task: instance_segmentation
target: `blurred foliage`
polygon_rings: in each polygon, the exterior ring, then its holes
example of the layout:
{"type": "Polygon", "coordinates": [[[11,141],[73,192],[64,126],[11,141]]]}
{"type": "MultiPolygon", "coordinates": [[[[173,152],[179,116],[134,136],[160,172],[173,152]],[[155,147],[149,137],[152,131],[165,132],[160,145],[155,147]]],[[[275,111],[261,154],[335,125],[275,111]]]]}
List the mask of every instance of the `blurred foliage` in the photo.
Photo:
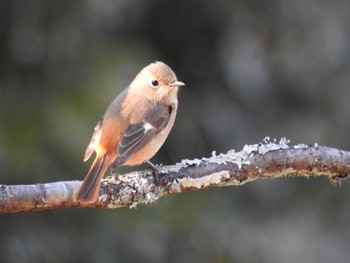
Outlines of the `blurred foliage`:
{"type": "MultiPolygon", "coordinates": [[[[350,3],[344,0],[326,1],[307,0],[255,1],[204,0],[174,1],[167,0],[131,1],[92,0],[88,1],[16,1],[2,0],[0,4],[0,168],[1,184],[18,184],[83,179],[90,163],[82,163],[83,153],[96,123],[114,97],[127,86],[140,69],[155,60],[167,62],[187,85],[180,92],[180,106],[176,123],[167,141],[153,161],[166,164],[178,162],[183,158],[209,156],[212,151],[223,152],[233,148],[239,150],[246,144],[257,143],[267,136],[278,138],[285,136],[295,143],[318,144],[350,150],[350,87],[350,3]]],[[[296,178],[257,182],[238,188],[215,189],[178,195],[160,200],[157,204],[130,209],[102,210],[72,209],[22,214],[0,215],[0,259],[4,262],[217,262],[348,262],[350,233],[346,226],[350,216],[348,183],[341,188],[333,187],[325,180],[296,178]]]]}

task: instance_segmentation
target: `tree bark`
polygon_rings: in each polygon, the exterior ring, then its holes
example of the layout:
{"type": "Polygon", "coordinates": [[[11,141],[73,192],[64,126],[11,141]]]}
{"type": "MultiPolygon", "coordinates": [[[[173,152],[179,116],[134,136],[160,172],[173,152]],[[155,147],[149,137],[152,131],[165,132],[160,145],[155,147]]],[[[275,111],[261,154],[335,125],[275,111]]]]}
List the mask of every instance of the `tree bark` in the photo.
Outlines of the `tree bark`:
{"type": "Polygon", "coordinates": [[[333,183],[339,183],[341,179],[350,176],[350,152],[327,147],[300,145],[291,146],[287,145],[284,139],[279,143],[264,142],[266,143],[245,146],[241,152],[230,151],[225,154],[216,155],[215,151],[210,158],[206,158],[191,160],[185,160],[175,165],[161,167],[156,176],[152,170],[139,171],[117,176],[110,176],[102,181],[98,199],[95,203],[86,205],[73,201],[72,196],[81,182],[77,181],[70,181],[30,185],[0,185],[0,213],[11,213],[29,211],[36,211],[61,208],[79,208],[84,207],[101,208],[134,207],[138,204],[146,204],[155,202],[160,198],[167,195],[212,187],[235,186],[242,185],[260,178],[267,178],[271,179],[283,176],[301,176],[305,177],[320,176],[325,176],[333,183]]]}

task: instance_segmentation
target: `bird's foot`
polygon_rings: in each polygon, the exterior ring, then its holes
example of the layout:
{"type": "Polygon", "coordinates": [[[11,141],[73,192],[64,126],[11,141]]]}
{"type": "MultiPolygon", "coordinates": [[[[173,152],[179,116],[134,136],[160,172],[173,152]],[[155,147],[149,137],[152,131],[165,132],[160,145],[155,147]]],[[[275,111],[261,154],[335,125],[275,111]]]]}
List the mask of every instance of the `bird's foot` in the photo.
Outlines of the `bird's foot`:
{"type": "Polygon", "coordinates": [[[153,164],[152,162],[148,161],[147,162],[153,170],[154,172],[154,176],[155,182],[157,185],[159,181],[160,169],[162,166],[162,164],[153,164]]]}
{"type": "Polygon", "coordinates": [[[155,172],[160,173],[160,168],[164,165],[160,164],[153,164],[152,162],[148,161],[147,162],[155,172]]]}
{"type": "Polygon", "coordinates": [[[112,163],[110,167],[110,173],[112,177],[113,175],[114,179],[117,179],[118,175],[116,171],[118,166],[117,165],[116,163],[112,163]]]}

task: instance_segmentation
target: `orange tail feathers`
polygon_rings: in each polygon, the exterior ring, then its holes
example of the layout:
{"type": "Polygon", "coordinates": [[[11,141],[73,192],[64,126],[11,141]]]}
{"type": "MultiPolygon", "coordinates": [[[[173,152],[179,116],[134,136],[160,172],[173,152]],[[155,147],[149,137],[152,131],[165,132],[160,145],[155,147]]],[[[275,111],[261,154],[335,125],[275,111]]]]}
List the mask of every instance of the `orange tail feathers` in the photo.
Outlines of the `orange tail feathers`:
{"type": "Polygon", "coordinates": [[[106,160],[107,158],[107,153],[105,156],[99,157],[96,158],[91,167],[83,182],[77,191],[75,192],[73,197],[74,201],[78,201],[84,203],[92,203],[96,201],[98,196],[102,178],[107,169],[109,164],[106,160]]]}

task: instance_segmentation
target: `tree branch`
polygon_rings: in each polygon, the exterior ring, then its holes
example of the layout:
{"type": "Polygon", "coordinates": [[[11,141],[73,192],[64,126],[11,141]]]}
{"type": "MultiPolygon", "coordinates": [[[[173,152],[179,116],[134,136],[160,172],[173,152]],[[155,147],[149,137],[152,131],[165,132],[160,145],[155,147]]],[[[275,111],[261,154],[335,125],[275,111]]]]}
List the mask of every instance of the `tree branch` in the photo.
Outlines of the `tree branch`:
{"type": "Polygon", "coordinates": [[[141,171],[120,175],[116,178],[112,176],[108,177],[102,181],[98,200],[92,204],[84,205],[73,201],[72,195],[81,183],[77,181],[71,181],[29,185],[0,185],[0,213],[10,213],[28,211],[35,211],[62,208],[75,208],[86,207],[101,208],[134,207],[138,204],[145,204],[152,203],[164,196],[172,194],[203,189],[211,187],[234,186],[242,185],[260,178],[267,178],[271,179],[283,176],[301,176],[305,177],[318,176],[326,176],[333,183],[339,182],[343,178],[350,176],[350,152],[327,147],[302,145],[290,146],[286,144],[286,140],[282,139],[279,144],[268,142],[260,144],[245,146],[243,150],[239,152],[230,151],[226,154],[217,155],[213,152],[212,157],[192,160],[184,160],[180,163],[175,165],[162,167],[156,177],[151,170],[141,171]]]}

